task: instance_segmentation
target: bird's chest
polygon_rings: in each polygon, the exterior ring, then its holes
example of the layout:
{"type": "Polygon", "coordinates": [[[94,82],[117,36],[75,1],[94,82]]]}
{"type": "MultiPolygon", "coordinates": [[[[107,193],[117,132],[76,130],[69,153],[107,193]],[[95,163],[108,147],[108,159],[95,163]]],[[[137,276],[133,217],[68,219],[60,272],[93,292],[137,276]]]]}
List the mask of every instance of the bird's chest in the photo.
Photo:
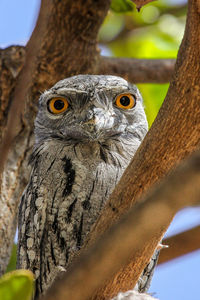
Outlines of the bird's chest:
{"type": "Polygon", "coordinates": [[[60,200],[59,202],[67,201],[68,203],[70,198],[76,198],[78,202],[82,202],[86,200],[93,200],[95,202],[101,201],[105,196],[105,194],[110,194],[110,192],[116,184],[122,172],[121,168],[105,162],[97,156],[98,149],[89,145],[83,146],[75,147],[71,146],[59,149],[59,148],[51,150],[51,148],[45,153],[42,156],[38,165],[39,169],[38,170],[40,179],[40,184],[46,189],[49,196],[60,200]]]}
{"type": "Polygon", "coordinates": [[[51,149],[43,155],[39,165],[40,178],[42,178],[40,186],[40,190],[45,192],[43,199],[46,199],[46,208],[48,221],[54,229],[58,225],[62,230],[63,238],[67,239],[67,236],[71,234],[71,231],[75,232],[77,227],[81,228],[82,231],[87,232],[98,216],[106,201],[113,190],[121,175],[122,171],[118,166],[107,164],[96,155],[96,149],[77,147],[75,148],[71,146],[67,148],[55,149],[52,153],[51,149]]]}
{"type": "Polygon", "coordinates": [[[59,264],[64,266],[66,263],[66,254],[70,261],[74,254],[81,246],[84,242],[87,235],[90,231],[92,226],[95,222],[121,175],[121,170],[98,159],[93,155],[83,156],[73,149],[69,148],[55,151],[56,155],[49,151],[43,155],[38,163],[37,178],[39,178],[37,195],[41,201],[36,200],[36,206],[38,203],[37,212],[40,216],[45,216],[45,228],[48,238],[47,252],[50,244],[58,245],[60,259],[59,264]]]}

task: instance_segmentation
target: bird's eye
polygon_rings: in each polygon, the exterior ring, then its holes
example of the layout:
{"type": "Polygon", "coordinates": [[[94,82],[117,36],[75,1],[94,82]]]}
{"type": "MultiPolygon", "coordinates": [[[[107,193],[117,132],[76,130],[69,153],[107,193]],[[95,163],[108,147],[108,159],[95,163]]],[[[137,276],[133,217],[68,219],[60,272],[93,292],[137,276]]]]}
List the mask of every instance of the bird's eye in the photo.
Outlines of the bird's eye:
{"type": "Polygon", "coordinates": [[[67,100],[67,99],[59,97],[55,97],[57,98],[51,98],[53,99],[49,100],[48,104],[48,108],[49,112],[53,113],[54,114],[58,114],[62,113],[66,111],[69,105],[69,104],[67,100]]]}
{"type": "Polygon", "coordinates": [[[115,102],[116,106],[120,108],[127,109],[132,109],[136,104],[136,98],[131,94],[121,94],[117,96],[115,102]]]}

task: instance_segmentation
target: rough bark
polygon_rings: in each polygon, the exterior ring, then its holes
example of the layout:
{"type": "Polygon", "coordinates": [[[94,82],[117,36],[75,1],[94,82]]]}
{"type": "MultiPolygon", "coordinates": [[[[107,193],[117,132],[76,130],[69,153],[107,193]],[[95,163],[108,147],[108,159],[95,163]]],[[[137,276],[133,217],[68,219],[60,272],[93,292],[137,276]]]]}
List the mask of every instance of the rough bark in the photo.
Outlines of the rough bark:
{"type": "MultiPolygon", "coordinates": [[[[33,122],[36,112],[37,100],[41,91],[43,91],[62,78],[82,73],[99,73],[98,68],[102,66],[98,61],[100,58],[96,43],[96,39],[99,28],[107,12],[110,2],[109,0],[97,1],[88,0],[71,1],[73,0],[57,1],[43,0],[41,6],[40,13],[35,30],[26,48],[14,46],[4,50],[0,50],[0,64],[1,72],[0,76],[1,86],[1,102],[0,129],[2,142],[1,151],[0,169],[2,170],[4,162],[8,154],[8,157],[1,180],[1,184],[0,241],[0,275],[4,272],[8,261],[16,226],[16,216],[17,208],[20,196],[29,176],[30,171],[27,165],[27,161],[33,144],[33,122]],[[12,143],[12,149],[7,153],[12,143]],[[2,140],[2,133],[4,133],[4,139],[2,140]]],[[[109,73],[114,72],[111,68],[106,70],[109,73]]]]}
{"type": "MultiPolygon", "coordinates": [[[[11,79],[11,86],[4,90],[1,100],[5,105],[5,118],[6,120],[14,102],[19,104],[21,102],[21,109],[26,99],[25,112],[17,122],[11,137],[10,142],[15,137],[15,143],[10,152],[4,174],[2,194],[6,197],[1,208],[1,217],[0,232],[0,257],[5,258],[0,261],[2,267],[1,272],[5,269],[6,263],[5,253],[9,253],[9,243],[12,239],[19,196],[27,180],[27,158],[32,142],[32,129],[36,108],[36,103],[40,92],[48,88],[59,79],[81,73],[98,73],[98,63],[99,55],[96,45],[96,37],[100,26],[109,7],[109,0],[100,1],[84,0],[73,1],[43,0],[39,19],[35,30],[31,39],[39,37],[40,43],[36,42],[36,45],[30,41],[28,46],[25,67],[17,77],[11,79]],[[13,92],[14,86],[18,86],[18,91],[13,92]],[[13,176],[7,176],[11,170],[13,176]],[[23,94],[19,97],[15,97],[19,93],[23,94]],[[27,84],[26,74],[29,79],[27,84]],[[5,239],[9,242],[5,245],[5,239]],[[31,69],[28,61],[32,65],[31,69]]],[[[94,239],[110,225],[112,218],[113,222],[134,203],[139,195],[167,172],[178,161],[194,150],[199,141],[200,99],[199,87],[200,55],[200,6],[199,1],[190,0],[188,19],[185,35],[176,66],[176,72],[167,97],[157,119],[130,167],[124,175],[108,206],[94,231],[94,239]]],[[[116,284],[109,284],[110,293],[105,289],[105,294],[114,294],[120,289],[126,290],[134,284],[151,255],[165,229],[161,229],[150,243],[146,244],[143,251],[139,251],[137,255],[129,266],[130,270],[122,272],[116,279],[116,284]]],[[[11,129],[15,118],[15,109],[10,117],[11,129]]],[[[5,120],[1,125],[1,132],[8,126],[5,120]]]]}
{"type": "MultiPolygon", "coordinates": [[[[11,251],[13,238],[16,228],[16,197],[18,196],[20,184],[18,182],[15,178],[19,171],[18,171],[23,162],[26,152],[25,153],[26,145],[26,140],[18,138],[21,143],[14,147],[9,157],[3,176],[0,181],[1,185],[0,222],[0,275],[4,272],[9,260],[9,255],[11,251]],[[25,151],[21,152],[22,148],[25,151]]],[[[11,99],[13,94],[17,76],[22,68],[24,63],[25,56],[25,52],[22,47],[14,46],[0,51],[0,100],[1,109],[0,114],[0,141],[1,139],[6,127],[6,122],[11,103],[11,99]]],[[[21,185],[25,184],[22,179],[21,185]]],[[[27,175],[26,171],[23,178],[27,175]]]]}
{"type": "Polygon", "coordinates": [[[99,62],[98,74],[104,74],[117,75],[121,76],[127,80],[134,83],[165,83],[170,81],[173,73],[175,63],[175,59],[140,59],[120,58],[100,57],[99,62]]]}
{"type": "MultiPolygon", "coordinates": [[[[26,58],[24,66],[19,74],[16,78],[12,78],[12,68],[7,71],[3,64],[2,66],[1,78],[4,93],[1,94],[1,102],[5,107],[0,125],[4,135],[1,146],[1,152],[0,169],[3,170],[3,164],[8,154],[8,151],[12,142],[12,148],[9,153],[2,179],[1,192],[0,245],[0,261],[1,265],[0,274],[4,272],[8,261],[16,226],[16,215],[19,199],[28,177],[27,159],[33,144],[33,122],[36,112],[36,105],[41,91],[47,89],[60,79],[82,73],[95,73],[96,61],[99,52],[96,46],[96,38],[99,28],[102,23],[110,4],[109,0],[94,1],[90,0],[84,1],[80,0],[76,1],[43,0],[42,3],[39,16],[36,27],[26,48],[26,58]],[[11,82],[10,87],[6,90],[9,77],[11,82]]],[[[5,64],[5,58],[0,60],[5,64]]],[[[5,51],[1,51],[5,55],[5,51]]],[[[18,71],[14,74],[17,75],[18,71]]]]}
{"type": "MultiPolygon", "coordinates": [[[[1,171],[2,169],[2,163],[5,159],[4,154],[8,152],[11,142],[22,127],[19,116],[23,110],[25,101],[27,97],[32,98],[28,100],[27,106],[31,103],[35,104],[33,100],[35,97],[38,98],[40,91],[48,88],[61,79],[72,75],[90,73],[95,73],[96,64],[96,60],[99,53],[96,44],[96,38],[99,28],[103,21],[109,7],[109,0],[92,2],[92,0],[85,1],[57,1],[43,0],[37,24],[31,38],[26,47],[26,61],[23,69],[18,78],[14,95],[8,116],[8,126],[9,130],[6,131],[5,137],[2,142],[3,154],[2,160],[0,163],[1,171]]],[[[30,114],[30,108],[26,107],[30,117],[33,119],[33,114],[30,114]]]]}
{"type": "Polygon", "coordinates": [[[163,240],[163,244],[169,246],[165,251],[161,251],[161,254],[160,254],[158,263],[161,264],[173,259],[177,258],[181,256],[192,252],[200,249],[200,225],[189,230],[173,236],[165,239],[163,240]]]}
{"type": "MultiPolygon", "coordinates": [[[[10,104],[11,104],[9,100],[10,96],[14,89],[16,81],[16,78],[23,66],[25,58],[25,51],[24,47],[16,46],[12,46],[2,50],[0,49],[0,88],[1,103],[0,118],[0,126],[2,129],[5,124],[6,124],[6,120],[9,109],[10,104]]],[[[0,139],[2,139],[2,135],[3,131],[1,129],[0,133],[0,139]]]]}
{"type": "MultiPolygon", "coordinates": [[[[160,232],[160,229],[166,227],[177,211],[186,206],[193,205],[198,205],[200,202],[200,150],[189,158],[183,162],[161,182],[155,186],[144,196],[139,200],[139,204],[131,209],[113,226],[84,253],[77,260],[68,270],[64,277],[56,281],[49,290],[43,299],[46,300],[51,300],[55,299],[60,300],[68,299],[79,300],[89,299],[95,289],[107,281],[119,268],[124,266],[129,260],[131,256],[137,255],[138,250],[141,249],[146,242],[151,242],[157,232],[160,232]],[[155,212],[158,213],[155,219],[155,212]]],[[[94,299],[101,299],[100,295],[94,299]]],[[[104,299],[110,299],[108,295],[104,299]]]]}
{"type": "MultiPolygon", "coordinates": [[[[185,33],[178,56],[175,68],[175,73],[165,100],[154,123],[133,160],[125,172],[96,224],[88,242],[91,243],[124,213],[133,205],[137,202],[138,197],[154,183],[161,178],[179,161],[195,150],[200,141],[200,79],[199,75],[200,69],[200,21],[198,9],[199,1],[190,0],[185,33]]],[[[93,299],[106,299],[116,294],[120,291],[124,291],[129,289],[134,286],[146,264],[147,264],[157,245],[167,228],[166,226],[158,231],[153,239],[145,244],[143,249],[131,258],[128,266],[123,268],[106,286],[97,292],[93,299]]]]}

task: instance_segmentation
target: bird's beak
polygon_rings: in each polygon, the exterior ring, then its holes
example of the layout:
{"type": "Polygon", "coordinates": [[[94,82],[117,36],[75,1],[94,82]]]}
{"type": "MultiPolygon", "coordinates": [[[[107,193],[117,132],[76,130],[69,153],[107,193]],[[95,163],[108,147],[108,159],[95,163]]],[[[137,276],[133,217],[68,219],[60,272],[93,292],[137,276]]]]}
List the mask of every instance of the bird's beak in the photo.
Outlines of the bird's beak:
{"type": "Polygon", "coordinates": [[[90,119],[88,119],[82,123],[85,125],[96,125],[98,120],[97,116],[94,116],[90,119]]]}

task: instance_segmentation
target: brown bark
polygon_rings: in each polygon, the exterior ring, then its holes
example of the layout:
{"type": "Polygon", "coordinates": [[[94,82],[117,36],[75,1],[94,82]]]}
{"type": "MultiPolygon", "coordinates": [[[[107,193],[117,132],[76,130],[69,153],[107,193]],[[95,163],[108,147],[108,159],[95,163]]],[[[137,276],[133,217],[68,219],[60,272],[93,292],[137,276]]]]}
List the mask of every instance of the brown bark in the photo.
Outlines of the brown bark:
{"type": "Polygon", "coordinates": [[[95,73],[95,63],[98,55],[98,51],[96,47],[96,38],[100,26],[104,18],[109,7],[109,0],[92,2],[92,0],[84,1],[54,1],[53,3],[49,0],[43,0],[37,24],[31,38],[26,47],[26,62],[17,82],[14,96],[8,117],[8,130],[2,142],[2,148],[4,149],[0,166],[2,172],[2,163],[5,159],[4,154],[8,152],[11,142],[21,128],[20,119],[19,115],[23,110],[24,103],[27,96],[33,98],[39,95],[39,91],[44,90],[51,86],[60,79],[73,75],[83,73],[95,73]],[[18,99],[21,99],[20,103],[18,99]]]}
{"type": "MultiPolygon", "coordinates": [[[[119,268],[124,266],[129,260],[131,256],[137,256],[138,250],[142,249],[144,244],[151,241],[160,229],[166,227],[176,212],[186,206],[200,204],[200,150],[180,165],[164,180],[158,184],[139,200],[139,204],[134,207],[113,226],[84,253],[77,260],[68,270],[64,277],[56,281],[49,290],[43,300],[51,300],[55,299],[60,300],[68,299],[79,300],[89,299],[96,288],[100,286],[113,276],[119,268]],[[157,212],[156,219],[154,213],[157,212]]],[[[102,299],[101,294],[94,299],[102,299]]],[[[105,297],[105,299],[110,299],[110,294],[105,297]]]]}
{"type": "MultiPolygon", "coordinates": [[[[7,108],[6,113],[13,111],[10,115],[10,142],[14,139],[15,143],[9,154],[3,177],[2,200],[1,212],[0,237],[0,257],[4,259],[9,250],[9,241],[6,245],[4,240],[11,241],[14,231],[15,220],[19,196],[27,180],[28,175],[26,162],[32,143],[32,133],[33,121],[36,110],[36,101],[40,93],[62,78],[81,73],[98,73],[98,63],[99,55],[96,45],[96,37],[100,26],[108,9],[110,1],[106,0],[101,1],[83,0],[71,1],[73,0],[59,1],[43,0],[39,19],[35,30],[27,48],[27,54],[25,66],[17,78],[12,80],[11,88],[6,91],[1,99],[7,108]],[[12,105],[16,105],[17,115],[12,105]],[[22,117],[15,121],[18,114],[22,117]],[[26,99],[25,113],[23,107],[26,99]],[[14,86],[18,87],[13,94],[14,86]],[[21,101],[20,109],[17,107],[21,101]]],[[[157,119],[130,167],[125,173],[117,189],[113,194],[110,202],[94,230],[93,240],[110,225],[111,220],[115,221],[133,204],[143,191],[148,189],[154,182],[163,176],[177,162],[195,149],[199,141],[200,125],[200,95],[199,91],[200,81],[199,75],[200,67],[199,57],[200,41],[199,1],[190,0],[190,4],[185,36],[179,55],[176,67],[176,72],[166,99],[157,119]]],[[[113,285],[109,284],[104,294],[100,291],[101,296],[115,294],[118,290],[127,289],[133,286],[145,265],[148,261],[165,229],[160,229],[151,243],[146,244],[143,251],[139,251],[134,260],[129,266],[130,270],[124,269],[113,285]]],[[[1,272],[5,270],[6,260],[2,259],[1,272]]],[[[1,132],[7,126],[5,119],[1,125],[1,132]]],[[[8,140],[4,140],[5,150],[5,155],[8,150],[7,144],[8,140]]]]}
{"type": "Polygon", "coordinates": [[[99,63],[98,74],[104,74],[117,75],[121,76],[127,80],[134,83],[165,83],[170,81],[173,73],[175,63],[175,59],[140,59],[120,58],[100,57],[99,63]]]}
{"type": "MultiPolygon", "coordinates": [[[[129,81],[137,84],[142,83],[167,83],[171,80],[176,60],[174,59],[144,59],[124,58],[106,57],[102,56],[98,56],[96,64],[96,74],[102,74],[117,75],[122,77],[129,81]]],[[[1,68],[4,74],[5,91],[7,94],[9,96],[9,89],[7,89],[7,81],[10,74],[11,76],[10,82],[14,88],[14,80],[23,66],[25,58],[26,52],[26,48],[22,46],[11,46],[11,47],[4,49],[0,55],[4,56],[5,63],[1,64],[1,68]]],[[[3,116],[4,106],[1,115],[2,113],[1,119],[3,116]]],[[[10,97],[1,97],[7,99],[10,97]]]]}
{"type": "Polygon", "coordinates": [[[97,33],[109,7],[110,0],[99,1],[83,0],[75,1],[70,0],[62,1],[57,1],[43,0],[38,21],[32,36],[26,48],[20,47],[12,47],[0,51],[1,81],[1,99],[0,132],[5,134],[1,146],[1,152],[0,169],[2,170],[10,147],[12,146],[5,166],[5,170],[1,179],[1,189],[0,248],[0,274],[4,272],[8,261],[16,225],[16,216],[17,208],[20,196],[29,176],[29,169],[27,165],[27,161],[33,144],[33,122],[37,108],[36,109],[37,100],[41,92],[48,88],[57,81],[63,78],[82,73],[98,73],[98,65],[99,53],[96,44],[97,33]],[[25,58],[26,60],[23,70],[21,70],[25,58]]]}
{"type": "MultiPolygon", "coordinates": [[[[195,150],[200,140],[200,79],[199,75],[200,69],[200,20],[197,6],[199,2],[192,0],[189,3],[189,8],[185,33],[180,49],[175,69],[175,73],[165,100],[154,123],[133,160],[125,172],[102,213],[93,230],[89,239],[89,243],[91,243],[124,213],[135,204],[141,193],[145,191],[154,183],[161,178],[179,161],[195,150]]],[[[158,231],[153,239],[145,244],[143,249],[133,256],[131,261],[127,267],[122,269],[106,286],[97,292],[93,299],[106,299],[116,294],[120,291],[124,291],[130,289],[137,281],[142,271],[153,253],[156,246],[162,237],[168,226],[166,226],[158,231]]]]}
{"type": "Polygon", "coordinates": [[[96,37],[100,26],[108,10],[110,1],[108,0],[95,1],[89,0],[85,1],[81,0],[77,1],[70,0],[62,1],[57,0],[53,1],[47,0],[43,0],[39,16],[36,27],[26,48],[26,60],[23,68],[16,78],[11,78],[11,87],[6,90],[6,76],[10,76],[2,64],[1,78],[3,81],[3,89],[4,93],[1,94],[1,102],[5,107],[4,115],[5,119],[1,123],[1,130],[4,134],[1,146],[1,152],[0,169],[2,169],[12,143],[12,148],[9,153],[2,179],[1,190],[0,247],[0,274],[4,273],[8,260],[16,225],[16,214],[20,195],[27,181],[29,170],[27,166],[27,162],[33,143],[33,121],[35,116],[37,100],[41,92],[48,88],[57,81],[63,78],[82,73],[95,73],[96,64],[96,60],[99,54],[96,44],[96,37]]]}
{"type": "Polygon", "coordinates": [[[192,252],[200,249],[200,226],[195,227],[189,230],[173,236],[165,239],[164,238],[163,243],[165,245],[170,246],[160,253],[159,259],[158,263],[161,264],[173,259],[177,258],[181,256],[192,252]]]}
{"type": "MultiPolygon", "coordinates": [[[[10,101],[9,102],[10,95],[13,91],[15,86],[16,80],[16,78],[23,66],[25,58],[25,51],[24,47],[16,46],[11,46],[13,47],[9,47],[6,49],[0,49],[0,88],[1,101],[0,120],[0,126],[2,128],[4,125],[5,127],[6,119],[9,109],[10,101]]],[[[0,139],[2,139],[2,135],[3,131],[1,129],[0,133],[0,139]]]]}
{"type": "MultiPolygon", "coordinates": [[[[26,142],[21,141],[21,145],[14,148],[11,154],[7,163],[7,167],[0,181],[1,185],[0,215],[0,275],[4,272],[9,260],[9,255],[11,251],[13,238],[16,228],[16,205],[15,198],[18,192],[19,186],[15,177],[18,172],[18,168],[21,164],[24,157],[24,153],[21,153],[21,148],[26,147],[26,142]]],[[[1,106],[0,117],[0,141],[6,126],[6,122],[11,103],[11,98],[13,94],[17,76],[23,66],[25,55],[23,47],[14,46],[8,48],[5,50],[0,50],[0,101],[1,106]]],[[[26,176],[27,172],[23,175],[26,176]]],[[[2,155],[1,158],[2,161],[2,155]]]]}

